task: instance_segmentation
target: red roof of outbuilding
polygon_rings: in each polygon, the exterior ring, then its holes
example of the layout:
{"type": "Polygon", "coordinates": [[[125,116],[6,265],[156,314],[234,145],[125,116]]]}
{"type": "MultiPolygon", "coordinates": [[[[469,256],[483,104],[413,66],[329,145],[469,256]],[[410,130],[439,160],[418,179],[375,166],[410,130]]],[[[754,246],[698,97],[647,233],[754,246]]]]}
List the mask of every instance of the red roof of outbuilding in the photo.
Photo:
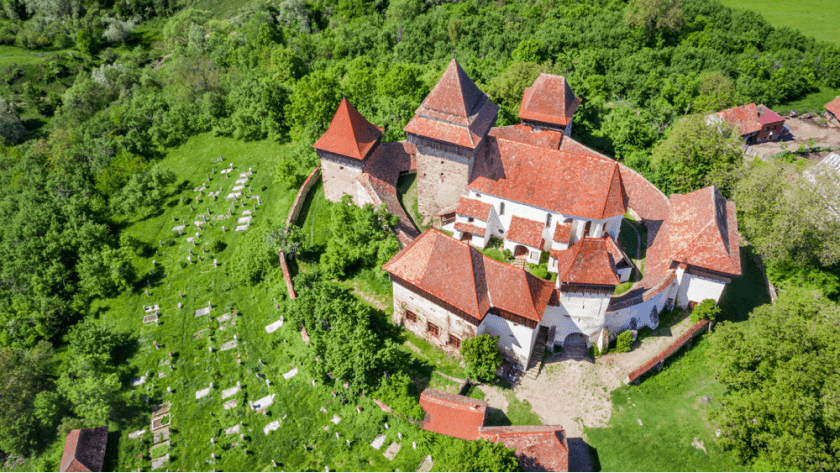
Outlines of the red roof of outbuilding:
{"type": "Polygon", "coordinates": [[[835,115],[835,117],[840,118],[840,96],[839,96],[833,100],[825,105],[825,109],[835,115]]]}
{"type": "Polygon", "coordinates": [[[718,117],[739,128],[741,135],[755,133],[761,130],[761,124],[758,119],[758,111],[755,103],[752,103],[724,110],[716,113],[718,117]]]}
{"type": "Polygon", "coordinates": [[[485,401],[479,400],[426,388],[420,395],[419,403],[426,413],[425,417],[421,425],[423,429],[441,434],[466,440],[477,440],[479,436],[479,428],[483,427],[487,405],[485,401]]]}
{"type": "Polygon", "coordinates": [[[455,214],[463,216],[477,218],[484,221],[488,220],[490,211],[493,205],[476,199],[472,199],[465,196],[462,196],[459,201],[455,214]]]}
{"type": "Polygon", "coordinates": [[[543,223],[523,218],[517,216],[513,216],[508,231],[506,235],[506,239],[515,242],[528,246],[541,249],[542,236],[544,225],[543,223]]]}
{"type": "Polygon", "coordinates": [[[68,435],[59,467],[59,472],[101,472],[103,467],[105,451],[107,446],[108,426],[99,426],[101,427],[72,430],[68,435]]]}
{"type": "Polygon", "coordinates": [[[671,260],[731,275],[741,275],[739,236],[734,203],[726,201],[714,187],[710,186],[685,195],[675,194],[670,197],[671,208],[668,220],[667,247],[671,260]]]}
{"type": "Polygon", "coordinates": [[[553,237],[553,241],[561,243],[569,244],[571,234],[572,222],[559,222],[556,224],[555,231],[553,237]]]}
{"type": "Polygon", "coordinates": [[[785,119],[770,109],[766,109],[764,112],[759,115],[759,122],[763,125],[775,123],[779,122],[783,122],[785,119]]]}
{"type": "Polygon", "coordinates": [[[587,237],[579,240],[566,250],[551,250],[550,255],[558,259],[558,280],[563,283],[610,286],[614,286],[620,283],[615,271],[615,261],[612,260],[607,241],[611,237],[605,236],[601,238],[591,238],[587,237]]]}
{"type": "Polygon", "coordinates": [[[456,222],[454,225],[454,229],[458,231],[465,232],[475,235],[478,235],[483,237],[486,233],[486,228],[477,226],[472,224],[461,222],[456,222]]]}
{"type": "Polygon", "coordinates": [[[341,102],[327,130],[313,146],[316,149],[356,159],[363,160],[381,137],[384,128],[375,126],[368,121],[344,98],[341,102]]]}
{"type": "Polygon", "coordinates": [[[609,158],[593,155],[587,155],[556,150],[495,136],[493,129],[474,165],[469,189],[479,193],[484,193],[566,215],[600,220],[624,214],[626,210],[625,203],[627,198],[617,163],[609,158]]]}
{"type": "Polygon", "coordinates": [[[569,471],[569,451],[565,431],[561,425],[552,425],[544,426],[531,426],[483,427],[479,429],[480,438],[489,440],[495,443],[501,443],[507,447],[514,449],[524,471],[540,471],[563,472],[569,471]]]}
{"type": "Polygon", "coordinates": [[[405,127],[404,132],[467,148],[474,149],[495,122],[499,107],[491,102],[488,96],[481,91],[453,57],[441,78],[416,111],[414,116],[405,127]]]}
{"type": "Polygon", "coordinates": [[[571,121],[576,110],[581,102],[581,99],[575,96],[564,77],[550,74],[542,73],[530,88],[525,89],[519,113],[519,117],[524,120],[530,120],[565,127],[571,121]]]}
{"type": "Polygon", "coordinates": [[[482,254],[467,244],[432,228],[424,232],[408,246],[383,266],[386,271],[423,291],[432,295],[481,321],[491,308],[500,309],[502,318],[508,313],[525,318],[535,323],[540,321],[551,296],[552,283],[535,277],[520,268],[496,261],[482,254]]]}

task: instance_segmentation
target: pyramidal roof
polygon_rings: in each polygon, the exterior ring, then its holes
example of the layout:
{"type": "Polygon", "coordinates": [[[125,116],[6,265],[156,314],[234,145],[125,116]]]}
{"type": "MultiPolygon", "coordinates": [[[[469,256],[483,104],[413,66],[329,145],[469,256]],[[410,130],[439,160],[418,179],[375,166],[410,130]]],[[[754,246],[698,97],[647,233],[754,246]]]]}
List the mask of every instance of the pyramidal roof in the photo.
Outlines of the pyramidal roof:
{"type": "Polygon", "coordinates": [[[416,111],[414,116],[404,129],[408,133],[418,135],[468,148],[475,148],[495,123],[499,107],[489,101],[489,97],[482,92],[454,58],[453,58],[438,82],[416,111]]]}
{"type": "Polygon", "coordinates": [[[382,135],[383,128],[375,126],[365,119],[350,103],[347,99],[343,98],[327,130],[313,146],[317,149],[359,160],[363,160],[382,135]]]}
{"type": "Polygon", "coordinates": [[[519,114],[520,119],[540,122],[564,127],[568,125],[582,100],[575,96],[564,77],[551,74],[542,73],[535,81],[531,88],[525,88],[519,114]]]}
{"type": "Polygon", "coordinates": [[[553,251],[551,255],[558,259],[558,279],[561,283],[613,286],[618,285],[619,281],[614,266],[616,262],[611,260],[608,240],[612,238],[606,235],[600,238],[594,238],[586,237],[576,242],[567,250],[553,251]]]}

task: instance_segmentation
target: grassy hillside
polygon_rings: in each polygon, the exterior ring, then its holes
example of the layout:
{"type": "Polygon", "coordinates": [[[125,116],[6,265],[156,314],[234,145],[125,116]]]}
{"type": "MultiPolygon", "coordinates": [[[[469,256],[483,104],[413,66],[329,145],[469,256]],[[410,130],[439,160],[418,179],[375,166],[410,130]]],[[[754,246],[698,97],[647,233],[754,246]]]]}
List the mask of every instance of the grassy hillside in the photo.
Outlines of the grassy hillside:
{"type": "Polygon", "coordinates": [[[758,12],[775,27],[790,27],[799,30],[808,36],[812,36],[819,40],[840,44],[840,35],[837,30],[837,25],[840,20],[840,2],[833,0],[720,0],[725,6],[752,10],[758,12]]]}

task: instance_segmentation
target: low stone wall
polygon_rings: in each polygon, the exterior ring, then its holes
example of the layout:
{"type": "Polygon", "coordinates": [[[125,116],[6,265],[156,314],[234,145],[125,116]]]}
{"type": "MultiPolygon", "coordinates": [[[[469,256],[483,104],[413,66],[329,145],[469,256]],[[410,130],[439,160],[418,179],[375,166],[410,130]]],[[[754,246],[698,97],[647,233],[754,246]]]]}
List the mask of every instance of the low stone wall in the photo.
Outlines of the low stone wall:
{"type": "Polygon", "coordinates": [[[666,359],[674,354],[683,346],[690,342],[693,338],[704,330],[708,331],[710,328],[710,320],[703,319],[693,326],[679,337],[661,352],[634,370],[630,372],[624,382],[626,384],[638,384],[642,376],[654,368],[661,369],[666,359]]]}
{"type": "MultiPolygon", "coordinates": [[[[307,178],[299,190],[293,203],[286,221],[286,226],[291,225],[296,223],[300,213],[303,203],[312,187],[318,182],[321,176],[319,172],[321,167],[319,164],[307,178]]],[[[289,297],[293,299],[297,298],[294,290],[288,266],[284,253],[280,250],[279,255],[279,259],[281,266],[289,297]]]]}

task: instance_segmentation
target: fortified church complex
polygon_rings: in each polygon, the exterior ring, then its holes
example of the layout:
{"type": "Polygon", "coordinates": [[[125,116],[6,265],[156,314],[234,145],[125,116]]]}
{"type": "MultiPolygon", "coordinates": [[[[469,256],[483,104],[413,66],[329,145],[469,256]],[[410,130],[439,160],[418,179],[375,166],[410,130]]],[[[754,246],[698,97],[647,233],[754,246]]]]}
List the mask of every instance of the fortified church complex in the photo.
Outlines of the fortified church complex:
{"type": "Polygon", "coordinates": [[[405,248],[384,266],[393,282],[394,322],[446,349],[457,349],[464,339],[486,333],[499,338],[499,348],[510,361],[527,366],[533,354],[567,343],[603,345],[623,331],[658,327],[658,315],[664,308],[687,307],[706,299],[718,300],[726,284],[741,271],[735,206],[712,187],[668,198],[636,172],[570,138],[573,116],[580,103],[563,77],[542,73],[523,95],[519,125],[495,127],[499,107],[491,102],[454,59],[405,128],[407,141],[381,144],[382,129],[371,124],[344,98],[327,131],[314,145],[320,157],[326,198],[336,202],[349,194],[356,205],[387,203],[389,211],[400,217],[397,233],[405,248]],[[617,244],[623,216],[628,212],[646,224],[648,236],[644,277],[625,294],[614,296],[616,285],[629,279],[634,265],[617,244]],[[396,198],[396,183],[401,174],[417,172],[419,211],[425,216],[441,219],[454,237],[434,229],[418,234],[396,198]],[[556,283],[538,278],[522,269],[485,256],[475,248],[485,248],[491,237],[502,239],[515,256],[537,264],[543,251],[549,252],[548,270],[557,275],[556,283]]]}

